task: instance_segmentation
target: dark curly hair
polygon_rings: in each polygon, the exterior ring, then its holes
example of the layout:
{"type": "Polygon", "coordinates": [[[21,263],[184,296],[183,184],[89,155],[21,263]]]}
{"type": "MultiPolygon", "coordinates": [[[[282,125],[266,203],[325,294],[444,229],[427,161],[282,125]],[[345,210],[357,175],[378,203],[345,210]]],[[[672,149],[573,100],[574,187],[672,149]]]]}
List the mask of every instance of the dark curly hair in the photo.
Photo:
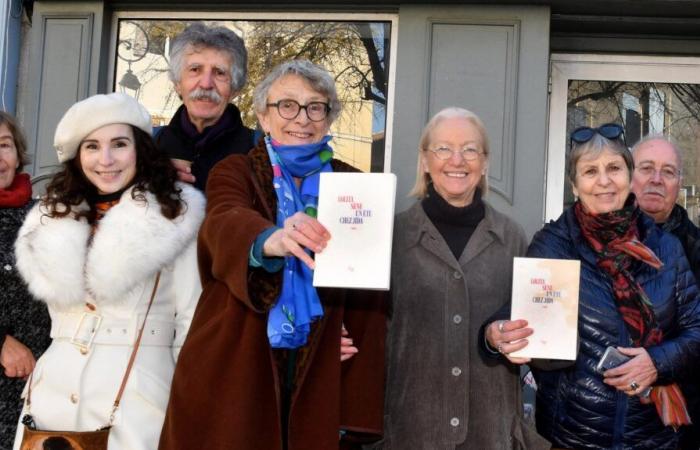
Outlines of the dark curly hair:
{"type": "MultiPolygon", "coordinates": [[[[134,135],[134,142],[137,156],[136,163],[136,173],[132,183],[134,187],[131,194],[134,200],[145,201],[145,192],[148,191],[154,194],[160,206],[162,215],[171,220],[182,214],[184,207],[184,202],[181,196],[181,190],[176,186],[177,174],[168,157],[157,148],[151,136],[140,129],[130,125],[134,135]]],[[[77,220],[85,217],[91,224],[95,217],[94,205],[88,200],[97,196],[97,189],[86,177],[82,169],[78,150],[78,155],[70,161],[64,162],[62,170],[55,174],[46,188],[46,196],[42,202],[48,209],[47,216],[54,218],[65,217],[71,215],[77,220]],[[86,200],[90,206],[90,210],[73,214],[70,208],[80,204],[86,200]]]]}

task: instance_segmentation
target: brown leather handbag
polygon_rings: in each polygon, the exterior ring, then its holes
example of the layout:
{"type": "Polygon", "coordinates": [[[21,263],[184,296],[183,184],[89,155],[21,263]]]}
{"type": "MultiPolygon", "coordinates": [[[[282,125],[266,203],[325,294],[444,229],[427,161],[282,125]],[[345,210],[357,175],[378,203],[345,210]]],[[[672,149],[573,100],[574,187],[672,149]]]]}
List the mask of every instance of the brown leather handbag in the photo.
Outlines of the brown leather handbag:
{"type": "Polygon", "coordinates": [[[144,319],[135,342],[121,385],[111,411],[108,424],[104,427],[94,431],[49,431],[37,429],[30,411],[31,403],[31,375],[29,380],[26,404],[27,413],[22,420],[24,427],[23,436],[20,450],[107,450],[109,434],[128,379],[140,344],[146,321],[156,293],[160,278],[160,271],[156,277],[153,289],[144,319]]]}

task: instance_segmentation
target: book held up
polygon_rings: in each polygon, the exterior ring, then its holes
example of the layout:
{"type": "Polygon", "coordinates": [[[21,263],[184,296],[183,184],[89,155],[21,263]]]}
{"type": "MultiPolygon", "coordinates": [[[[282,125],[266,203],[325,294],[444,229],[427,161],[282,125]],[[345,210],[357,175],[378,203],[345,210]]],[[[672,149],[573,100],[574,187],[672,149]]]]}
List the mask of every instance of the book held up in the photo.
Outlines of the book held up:
{"type": "Polygon", "coordinates": [[[322,173],[320,177],[318,209],[317,220],[330,231],[331,237],[326,248],[315,256],[316,268],[314,272],[313,285],[317,287],[333,287],[388,290],[390,282],[392,242],[396,184],[396,175],[388,173],[322,173]]]}
{"type": "Polygon", "coordinates": [[[528,321],[528,327],[533,329],[533,334],[528,337],[528,346],[510,354],[516,357],[569,360],[575,360],[577,352],[577,338],[580,268],[580,260],[570,260],[530,258],[515,257],[513,265],[511,320],[524,319],[528,321]]]}

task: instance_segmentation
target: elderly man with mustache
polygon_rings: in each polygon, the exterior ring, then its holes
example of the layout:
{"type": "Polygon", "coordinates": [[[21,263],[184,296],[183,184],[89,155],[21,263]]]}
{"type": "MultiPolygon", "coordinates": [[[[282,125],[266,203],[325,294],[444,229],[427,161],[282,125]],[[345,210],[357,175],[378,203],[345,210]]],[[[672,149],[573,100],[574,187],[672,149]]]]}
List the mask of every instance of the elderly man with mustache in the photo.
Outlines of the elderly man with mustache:
{"type": "Polygon", "coordinates": [[[204,192],[209,171],[219,161],[229,155],[236,153],[243,154],[253,147],[253,131],[243,125],[239,109],[229,102],[240,92],[246,81],[247,71],[247,53],[243,40],[232,31],[223,27],[210,27],[197,23],[190,26],[172,40],[170,51],[170,77],[183,104],[177,111],[169,124],[156,133],[156,141],[159,147],[170,156],[182,180],[191,183],[204,192]]]}
{"type": "MultiPolygon", "coordinates": [[[[637,198],[640,209],[653,218],[662,229],[676,236],[682,244],[688,261],[697,281],[700,281],[700,229],[689,219],[686,209],[676,203],[682,179],[680,150],[670,141],[662,136],[648,136],[635,145],[632,151],[635,165],[632,183],[632,189],[637,198]]],[[[684,431],[680,448],[684,450],[697,450],[700,446],[700,386],[696,380],[690,380],[682,384],[693,424],[684,431]]]]}
{"type": "Polygon", "coordinates": [[[655,220],[655,222],[665,230],[675,235],[682,243],[693,273],[700,281],[700,229],[691,222],[685,209],[676,203],[682,181],[681,168],[681,156],[678,148],[666,138],[657,136],[650,136],[643,139],[633,147],[633,155],[635,166],[632,183],[632,189],[636,196],[641,209],[655,220]]]}

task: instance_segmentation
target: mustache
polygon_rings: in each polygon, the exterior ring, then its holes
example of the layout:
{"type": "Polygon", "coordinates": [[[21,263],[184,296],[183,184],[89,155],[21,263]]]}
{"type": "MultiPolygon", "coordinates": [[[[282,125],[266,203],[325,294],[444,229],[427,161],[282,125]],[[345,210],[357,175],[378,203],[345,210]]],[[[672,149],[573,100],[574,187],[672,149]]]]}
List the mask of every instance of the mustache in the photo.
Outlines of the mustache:
{"type": "Polygon", "coordinates": [[[642,194],[657,194],[662,196],[666,196],[665,190],[662,188],[650,186],[649,187],[645,187],[642,192],[642,194]]]}
{"type": "Polygon", "coordinates": [[[188,98],[191,100],[208,100],[213,102],[218,103],[222,101],[222,96],[216,92],[217,91],[213,89],[209,89],[197,88],[188,94],[188,98]]]}

